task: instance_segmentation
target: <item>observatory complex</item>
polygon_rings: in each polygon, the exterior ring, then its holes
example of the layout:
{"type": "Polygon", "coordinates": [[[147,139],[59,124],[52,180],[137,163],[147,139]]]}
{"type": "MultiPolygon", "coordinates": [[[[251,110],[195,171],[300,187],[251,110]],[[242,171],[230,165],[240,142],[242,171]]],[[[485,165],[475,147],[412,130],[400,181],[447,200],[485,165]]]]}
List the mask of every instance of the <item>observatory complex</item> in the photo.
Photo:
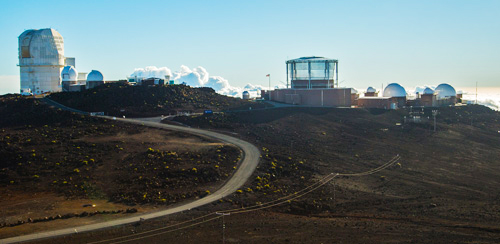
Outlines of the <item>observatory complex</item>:
{"type": "Polygon", "coordinates": [[[455,89],[451,85],[443,83],[437,86],[435,90],[428,88],[423,91],[423,94],[418,94],[414,97],[408,95],[406,89],[398,83],[390,83],[381,92],[382,97],[377,90],[372,87],[368,87],[362,98],[354,88],[341,88],[338,84],[338,60],[321,57],[311,56],[313,57],[303,57],[286,61],[287,85],[287,89],[279,89],[267,91],[261,91],[261,97],[265,99],[277,102],[289,104],[316,107],[352,107],[394,109],[402,108],[407,106],[430,107],[435,107],[455,105],[461,98],[461,95],[456,93],[455,89]]]}
{"type": "Polygon", "coordinates": [[[86,88],[92,88],[99,84],[104,84],[104,78],[101,73],[97,71],[100,75],[94,76],[89,76],[91,80],[86,77],[86,73],[78,73],[75,67],[75,58],[67,57],[64,56],[64,40],[60,33],[53,29],[33,29],[24,31],[19,37],[19,58],[21,94],[41,94],[49,92],[72,91],[79,91],[86,88]]]}
{"type": "MultiPolygon", "coordinates": [[[[315,107],[352,107],[394,109],[402,108],[408,106],[434,107],[455,105],[461,98],[461,94],[457,94],[455,90],[451,85],[444,83],[439,85],[433,90],[429,88],[423,90],[422,94],[417,93],[415,97],[409,96],[404,87],[397,83],[391,83],[384,88],[381,97],[375,88],[369,86],[362,98],[354,88],[339,87],[338,78],[338,60],[322,57],[310,56],[287,60],[286,65],[287,83],[285,89],[261,90],[261,97],[268,100],[288,104],[315,107]]],[[[76,69],[75,58],[65,57],[63,36],[55,30],[50,28],[38,30],[34,29],[24,31],[19,37],[19,59],[21,95],[41,94],[51,92],[75,92],[94,88],[105,83],[104,75],[99,71],[93,70],[89,73],[79,73],[76,69]]],[[[146,79],[138,77],[128,77],[128,84],[153,86],[158,85],[171,85],[175,83],[169,76],[165,76],[165,79],[151,77],[146,79]]],[[[246,90],[242,95],[242,99],[250,99],[250,94],[246,90]]]]}
{"type": "Polygon", "coordinates": [[[402,108],[406,106],[421,107],[438,107],[455,105],[461,98],[461,94],[457,94],[455,90],[451,85],[444,83],[437,86],[435,90],[428,87],[425,88],[422,93],[416,93],[414,97],[408,95],[404,87],[397,83],[391,83],[384,88],[382,95],[382,97],[377,97],[378,94],[373,87],[368,87],[364,97],[359,98],[352,103],[358,107],[371,108],[393,109],[402,108]]]}

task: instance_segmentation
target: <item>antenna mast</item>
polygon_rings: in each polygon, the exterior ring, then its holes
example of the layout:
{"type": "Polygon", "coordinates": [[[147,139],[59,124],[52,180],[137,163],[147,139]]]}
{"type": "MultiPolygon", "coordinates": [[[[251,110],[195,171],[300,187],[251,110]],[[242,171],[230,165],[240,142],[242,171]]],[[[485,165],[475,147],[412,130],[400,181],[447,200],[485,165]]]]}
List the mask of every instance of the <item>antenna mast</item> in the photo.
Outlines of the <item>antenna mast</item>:
{"type": "Polygon", "coordinates": [[[476,92],[475,96],[476,94],[476,99],[475,104],[477,104],[477,98],[478,92],[478,88],[477,87],[478,83],[476,80],[476,92]]]}

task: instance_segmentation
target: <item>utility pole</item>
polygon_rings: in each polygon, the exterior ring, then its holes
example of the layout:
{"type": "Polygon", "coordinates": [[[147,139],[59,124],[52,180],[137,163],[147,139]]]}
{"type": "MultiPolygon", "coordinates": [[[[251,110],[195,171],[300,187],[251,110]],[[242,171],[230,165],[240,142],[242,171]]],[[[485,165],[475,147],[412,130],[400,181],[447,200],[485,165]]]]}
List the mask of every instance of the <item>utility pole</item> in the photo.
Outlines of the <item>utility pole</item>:
{"type": "Polygon", "coordinates": [[[216,215],[221,215],[222,217],[222,230],[223,244],[225,244],[225,221],[224,216],[229,215],[231,214],[229,213],[222,213],[216,212],[216,215]]]}
{"type": "Polygon", "coordinates": [[[477,104],[477,99],[478,91],[477,87],[478,83],[476,80],[476,92],[475,96],[476,94],[476,99],[475,104],[477,104]]]}
{"type": "Polygon", "coordinates": [[[434,119],[434,132],[436,132],[436,117],[438,113],[438,110],[432,110],[432,112],[434,119]]]}
{"type": "Polygon", "coordinates": [[[268,77],[269,77],[269,92],[271,89],[271,78],[270,74],[265,75],[268,77]]]}
{"type": "Polygon", "coordinates": [[[333,183],[333,191],[334,195],[333,200],[334,200],[334,204],[336,204],[336,194],[335,190],[336,184],[334,180],[333,183]]]}

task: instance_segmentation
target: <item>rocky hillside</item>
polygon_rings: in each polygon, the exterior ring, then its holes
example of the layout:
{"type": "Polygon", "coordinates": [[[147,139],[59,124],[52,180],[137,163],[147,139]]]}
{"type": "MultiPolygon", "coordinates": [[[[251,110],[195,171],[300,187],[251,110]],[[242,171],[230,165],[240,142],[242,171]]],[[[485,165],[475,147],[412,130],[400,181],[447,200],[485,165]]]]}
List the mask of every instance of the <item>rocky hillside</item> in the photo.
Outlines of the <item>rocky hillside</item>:
{"type": "Polygon", "coordinates": [[[69,107],[89,112],[105,112],[110,115],[121,116],[123,115],[133,117],[145,117],[174,114],[178,111],[182,111],[201,112],[206,109],[217,111],[251,106],[256,107],[261,106],[253,102],[247,101],[237,98],[230,97],[218,94],[211,88],[193,88],[183,85],[159,86],[131,86],[123,84],[111,83],[81,92],[64,92],[51,94],[49,98],[54,100],[69,107]]]}

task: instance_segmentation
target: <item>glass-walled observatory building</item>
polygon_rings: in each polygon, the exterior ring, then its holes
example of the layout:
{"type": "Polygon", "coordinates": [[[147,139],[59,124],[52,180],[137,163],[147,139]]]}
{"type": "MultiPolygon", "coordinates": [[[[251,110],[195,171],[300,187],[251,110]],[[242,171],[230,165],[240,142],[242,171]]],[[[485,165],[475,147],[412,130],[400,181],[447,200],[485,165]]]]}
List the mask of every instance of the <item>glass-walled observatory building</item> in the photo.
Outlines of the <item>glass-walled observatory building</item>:
{"type": "Polygon", "coordinates": [[[338,60],[321,57],[303,57],[286,61],[287,73],[287,89],[289,86],[293,89],[326,89],[338,87],[338,60]]]}

